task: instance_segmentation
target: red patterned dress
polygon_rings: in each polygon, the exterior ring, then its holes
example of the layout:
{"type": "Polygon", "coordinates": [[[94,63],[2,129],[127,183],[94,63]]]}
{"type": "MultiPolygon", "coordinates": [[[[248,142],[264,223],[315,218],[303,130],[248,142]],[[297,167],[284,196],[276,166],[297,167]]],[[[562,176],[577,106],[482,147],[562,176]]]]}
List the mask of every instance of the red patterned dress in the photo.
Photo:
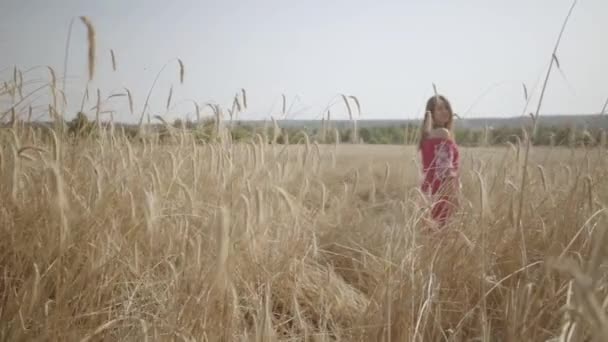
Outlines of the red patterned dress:
{"type": "Polygon", "coordinates": [[[443,226],[455,210],[456,204],[451,201],[450,197],[456,195],[448,193],[457,188],[446,186],[446,184],[454,186],[459,183],[458,179],[459,163],[459,150],[457,144],[453,141],[449,139],[435,138],[425,138],[421,145],[421,149],[424,178],[422,185],[422,191],[430,197],[433,202],[431,213],[432,218],[443,226]]]}

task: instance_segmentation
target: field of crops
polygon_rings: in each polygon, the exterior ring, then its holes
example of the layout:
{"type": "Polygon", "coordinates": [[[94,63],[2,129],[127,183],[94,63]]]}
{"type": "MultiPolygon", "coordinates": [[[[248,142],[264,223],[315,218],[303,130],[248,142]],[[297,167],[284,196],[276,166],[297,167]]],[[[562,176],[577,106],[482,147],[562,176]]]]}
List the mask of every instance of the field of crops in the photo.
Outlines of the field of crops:
{"type": "Polygon", "coordinates": [[[17,126],[2,131],[0,194],[0,336],[7,341],[31,340],[94,341],[98,340],[271,341],[455,341],[481,339],[488,341],[544,341],[562,336],[572,341],[607,337],[605,259],[606,206],[608,202],[607,151],[599,148],[588,149],[532,148],[526,165],[523,146],[488,149],[462,149],[462,206],[454,222],[441,233],[426,232],[421,221],[428,207],[418,190],[420,179],[419,157],[413,146],[319,145],[313,143],[285,146],[268,144],[262,136],[248,144],[232,144],[228,141],[198,145],[184,132],[174,131],[174,141],[159,146],[151,139],[133,142],[116,132],[93,139],[72,140],[17,126]],[[522,184],[524,165],[528,175],[522,184]]]}
{"type": "MultiPolygon", "coordinates": [[[[525,110],[534,107],[529,127],[522,127],[494,148],[461,148],[459,210],[449,225],[439,232],[428,229],[429,204],[420,191],[421,167],[414,136],[379,141],[404,141],[405,145],[364,145],[355,120],[362,115],[358,97],[340,93],[332,103],[343,105],[352,129],[341,144],[339,131],[332,131],[329,107],[324,110],[318,136],[284,134],[276,119],[262,131],[236,132],[233,122],[247,106],[247,92],[241,89],[228,107],[191,101],[197,118],[188,125],[169,125],[159,109],[149,107],[158,97],[157,80],[170,71],[183,83],[186,69],[181,59],[172,59],[159,70],[141,106],[136,106],[128,87],[105,98],[90,83],[95,77],[98,54],[95,27],[88,17],[80,17],[80,28],[87,33],[87,77],[82,93],[67,91],[70,41],[73,19],[70,23],[62,75],[50,66],[16,67],[0,87],[0,341],[563,341],[608,341],[608,248],[608,156],[606,132],[568,130],[561,148],[551,134],[545,147],[535,146],[543,97],[553,68],[561,69],[556,52],[574,2],[553,50],[537,103],[533,105],[524,83],[525,110]],[[115,124],[128,113],[139,122],[129,133],[115,124]],[[69,105],[80,104],[76,119],[70,122],[69,105]],[[126,109],[114,110],[108,100],[118,98],[126,109]],[[52,121],[46,126],[35,122],[43,116],[52,121]],[[212,120],[201,120],[212,111],[212,120]]],[[[175,103],[171,85],[164,110],[169,113],[175,103]]],[[[283,94],[280,118],[285,118],[291,107],[283,94]]],[[[116,56],[110,48],[112,72],[117,72],[116,56]]],[[[487,147],[490,129],[486,126],[482,144],[487,147]]]]}

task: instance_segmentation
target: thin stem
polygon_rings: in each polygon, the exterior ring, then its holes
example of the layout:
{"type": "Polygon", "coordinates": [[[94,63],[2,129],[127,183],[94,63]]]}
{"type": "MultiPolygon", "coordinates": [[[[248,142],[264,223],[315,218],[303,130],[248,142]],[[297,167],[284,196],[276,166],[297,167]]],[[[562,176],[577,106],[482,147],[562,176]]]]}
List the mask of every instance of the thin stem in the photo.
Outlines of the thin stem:
{"type": "Polygon", "coordinates": [[[523,212],[523,208],[527,178],[527,170],[531,145],[531,137],[533,140],[537,127],[538,119],[542,103],[547,86],[549,78],[555,59],[554,57],[560,44],[563,33],[575,6],[578,0],[574,0],[563,23],[557,40],[551,55],[551,59],[540,94],[539,100],[534,118],[532,137],[526,134],[526,148],[524,157],[524,161],[522,173],[522,180],[520,190],[520,194],[519,205],[516,223],[519,227],[521,236],[522,250],[522,261],[524,265],[527,264],[527,257],[525,241],[525,235],[523,229],[523,225],[521,220],[523,212]]]}
{"type": "Polygon", "coordinates": [[[555,58],[554,57],[556,54],[564,32],[567,24],[575,6],[576,6],[578,0],[574,0],[565,19],[563,23],[559,34],[553,50],[551,55],[551,59],[547,73],[544,81],[539,100],[535,114],[534,124],[533,129],[533,138],[536,134],[538,120],[541,106],[543,101],[545,92],[548,82],[551,71],[555,62],[555,58]]]}
{"type": "Polygon", "coordinates": [[[162,73],[167,66],[173,61],[177,59],[171,59],[165,64],[157,74],[150,89],[149,89],[140,118],[138,125],[139,125],[140,130],[141,130],[146,111],[148,107],[151,94],[162,73]]]}
{"type": "MultiPolygon", "coordinates": [[[[66,41],[64,60],[63,73],[62,87],[62,91],[65,95],[65,91],[67,76],[68,60],[69,54],[69,50],[71,38],[72,31],[74,20],[76,18],[73,17],[70,22],[68,30],[68,33],[66,41]]],[[[67,100],[65,106],[67,107],[67,100]]],[[[63,108],[64,112],[66,108],[63,108]]]]}
{"type": "Polygon", "coordinates": [[[605,103],[604,104],[604,105],[600,113],[600,115],[606,114],[606,110],[608,107],[608,98],[607,98],[605,103]]]}

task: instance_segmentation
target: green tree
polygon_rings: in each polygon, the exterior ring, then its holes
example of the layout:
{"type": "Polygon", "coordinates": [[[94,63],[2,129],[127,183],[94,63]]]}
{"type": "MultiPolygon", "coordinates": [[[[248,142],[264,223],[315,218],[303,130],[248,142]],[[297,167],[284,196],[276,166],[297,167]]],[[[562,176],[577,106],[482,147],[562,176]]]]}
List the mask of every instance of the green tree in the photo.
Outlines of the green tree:
{"type": "Polygon", "coordinates": [[[89,121],[86,115],[82,112],[78,112],[76,116],[73,120],[68,123],[68,133],[73,136],[78,137],[82,137],[88,135],[91,131],[93,125],[89,121]]]}

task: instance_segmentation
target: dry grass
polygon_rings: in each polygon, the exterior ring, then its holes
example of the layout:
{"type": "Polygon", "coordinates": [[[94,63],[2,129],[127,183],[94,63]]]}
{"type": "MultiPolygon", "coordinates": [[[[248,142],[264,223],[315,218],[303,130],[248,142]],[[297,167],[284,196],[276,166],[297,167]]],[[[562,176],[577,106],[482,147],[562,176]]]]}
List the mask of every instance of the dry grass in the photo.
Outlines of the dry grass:
{"type": "Polygon", "coordinates": [[[115,54],[113,49],[110,49],[110,53],[112,68],[112,69],[115,73],[117,70],[117,64],[115,54]]]}
{"type": "Polygon", "coordinates": [[[262,137],[245,145],[215,144],[196,146],[183,131],[178,132],[181,145],[132,144],[119,135],[92,141],[65,142],[52,135],[50,140],[32,130],[2,130],[0,229],[1,306],[0,331],[3,340],[234,340],[451,341],[472,340],[541,341],[568,335],[576,342],[588,337],[606,338],[605,238],[608,185],[606,174],[607,151],[532,148],[529,163],[539,166],[528,170],[526,202],[521,213],[527,250],[527,264],[523,265],[518,226],[513,220],[519,197],[518,181],[523,161],[514,149],[470,149],[464,151],[462,209],[451,228],[435,237],[422,232],[424,204],[417,190],[419,167],[411,147],[350,145],[320,146],[314,144],[287,147],[264,144],[262,137]]]}
{"type": "Polygon", "coordinates": [[[83,23],[86,27],[87,31],[88,55],[88,64],[89,80],[93,80],[95,71],[96,49],[96,39],[95,30],[90,20],[84,16],[79,17],[83,23]]]}
{"type": "MultiPolygon", "coordinates": [[[[56,91],[66,98],[51,67],[49,112],[56,121],[55,130],[36,130],[21,124],[19,117],[32,118],[32,106],[16,109],[40,89],[26,93],[22,73],[15,67],[12,81],[4,83],[0,95],[11,100],[0,112],[12,118],[12,127],[0,129],[0,339],[10,341],[32,340],[83,341],[473,341],[608,341],[608,286],[606,267],[607,251],[608,155],[604,133],[600,149],[533,148],[528,140],[506,148],[479,148],[462,150],[462,205],[453,223],[443,232],[430,234],[422,224],[430,206],[419,191],[420,163],[414,147],[341,145],[337,128],[334,146],[320,146],[304,135],[300,145],[285,146],[275,145],[280,127],[273,119],[273,137],[257,136],[251,142],[234,145],[226,131],[222,106],[206,103],[213,113],[220,142],[200,145],[183,129],[168,129],[174,140],[165,145],[142,129],[151,96],[162,70],[177,60],[180,84],[184,82],[184,62],[175,58],[162,67],[147,94],[139,119],[141,137],[136,144],[121,133],[96,127],[97,139],[70,140],[59,125],[65,113],[57,107],[56,91]]],[[[90,20],[80,17],[87,29],[89,80],[95,73],[95,31],[90,20]]],[[[245,89],[233,99],[232,117],[248,106],[245,89]]],[[[358,98],[340,94],[357,132],[350,100],[362,115],[358,98]]],[[[68,33],[62,83],[64,90],[70,38],[68,33]]],[[[98,89],[94,116],[100,119],[101,96],[98,89]]],[[[125,87],[131,115],[135,114],[132,93],[125,87]]],[[[323,134],[331,133],[329,107],[323,134]]],[[[283,94],[281,118],[290,112],[283,94]]],[[[89,100],[87,85],[81,108],[89,100]]],[[[166,104],[169,109],[173,94],[172,87],[166,104]]],[[[198,120],[201,107],[194,101],[198,120]]]]}

